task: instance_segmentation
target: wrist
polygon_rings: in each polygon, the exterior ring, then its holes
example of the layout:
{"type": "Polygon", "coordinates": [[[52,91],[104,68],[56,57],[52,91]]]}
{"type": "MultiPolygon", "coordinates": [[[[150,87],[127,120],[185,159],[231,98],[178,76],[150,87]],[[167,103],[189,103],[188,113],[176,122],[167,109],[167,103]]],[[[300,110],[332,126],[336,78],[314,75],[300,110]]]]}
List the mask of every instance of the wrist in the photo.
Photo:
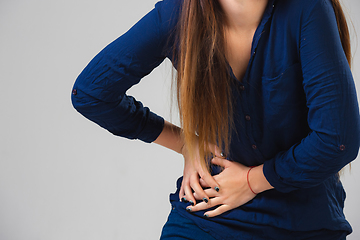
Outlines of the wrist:
{"type": "Polygon", "coordinates": [[[260,166],[254,167],[251,169],[252,170],[248,172],[248,180],[249,186],[253,192],[257,194],[262,192],[273,188],[267,180],[264,175],[263,170],[263,165],[258,165],[260,166]]]}
{"type": "Polygon", "coordinates": [[[254,191],[251,186],[249,179],[250,171],[255,167],[250,167],[247,172],[247,183],[249,188],[252,193],[256,195],[258,193],[254,191]]]}

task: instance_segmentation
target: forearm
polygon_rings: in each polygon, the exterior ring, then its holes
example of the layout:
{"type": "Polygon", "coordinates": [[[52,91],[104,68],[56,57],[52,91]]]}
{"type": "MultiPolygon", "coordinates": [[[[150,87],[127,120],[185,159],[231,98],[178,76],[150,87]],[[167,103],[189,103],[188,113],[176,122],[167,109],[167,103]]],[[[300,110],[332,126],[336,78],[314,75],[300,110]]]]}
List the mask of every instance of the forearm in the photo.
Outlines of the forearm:
{"type": "Polygon", "coordinates": [[[184,142],[181,136],[181,128],[180,128],[169,122],[165,121],[163,130],[154,142],[155,143],[165,147],[174,151],[181,154],[181,151],[184,144],[184,142]]]}

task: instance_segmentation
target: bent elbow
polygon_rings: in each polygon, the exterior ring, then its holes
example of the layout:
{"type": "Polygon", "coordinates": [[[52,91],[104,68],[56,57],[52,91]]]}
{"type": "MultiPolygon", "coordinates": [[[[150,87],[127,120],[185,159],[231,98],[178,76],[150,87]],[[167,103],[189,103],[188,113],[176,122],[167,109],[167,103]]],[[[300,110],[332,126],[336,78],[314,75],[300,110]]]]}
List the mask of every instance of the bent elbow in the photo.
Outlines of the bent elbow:
{"type": "Polygon", "coordinates": [[[74,86],[71,93],[71,101],[72,105],[78,112],[82,114],[82,111],[85,104],[86,106],[86,101],[82,95],[80,90],[74,86]]]}
{"type": "Polygon", "coordinates": [[[76,97],[77,93],[77,88],[73,87],[71,95],[71,102],[73,107],[77,110],[78,110],[78,105],[79,107],[78,102],[76,97]]]}
{"type": "Polygon", "coordinates": [[[88,118],[96,112],[94,108],[98,105],[99,105],[99,100],[85,93],[78,88],[79,87],[74,86],[72,90],[71,97],[71,101],[74,108],[81,114],[87,118],[88,118]]]}
{"type": "Polygon", "coordinates": [[[348,163],[349,163],[355,159],[357,158],[359,152],[360,144],[360,134],[358,130],[357,134],[358,133],[357,135],[347,147],[345,145],[345,149],[347,153],[346,156],[347,154],[348,163]]]}
{"type": "Polygon", "coordinates": [[[359,118],[356,118],[354,122],[348,126],[348,131],[343,135],[343,139],[346,139],[346,143],[342,143],[339,147],[340,151],[344,154],[344,157],[345,165],[357,158],[359,152],[360,144],[360,125],[359,118]]]}

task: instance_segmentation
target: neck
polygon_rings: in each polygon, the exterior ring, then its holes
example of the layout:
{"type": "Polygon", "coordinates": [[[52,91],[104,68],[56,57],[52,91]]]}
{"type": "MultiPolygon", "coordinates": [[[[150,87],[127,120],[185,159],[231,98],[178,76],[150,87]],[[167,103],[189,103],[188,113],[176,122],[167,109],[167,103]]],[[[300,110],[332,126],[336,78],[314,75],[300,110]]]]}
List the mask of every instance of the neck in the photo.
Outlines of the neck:
{"type": "Polygon", "coordinates": [[[262,18],[264,12],[267,6],[268,0],[218,0],[226,16],[226,27],[232,30],[239,31],[247,31],[252,30],[257,28],[262,18]]]}

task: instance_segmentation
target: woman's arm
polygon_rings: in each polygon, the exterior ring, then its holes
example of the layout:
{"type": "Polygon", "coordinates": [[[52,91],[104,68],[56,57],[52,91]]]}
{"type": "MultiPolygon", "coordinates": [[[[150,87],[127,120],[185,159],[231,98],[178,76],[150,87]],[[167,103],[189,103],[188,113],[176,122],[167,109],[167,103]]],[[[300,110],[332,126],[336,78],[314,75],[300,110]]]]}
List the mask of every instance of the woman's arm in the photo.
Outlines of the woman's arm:
{"type": "Polygon", "coordinates": [[[174,151],[180,154],[182,154],[182,149],[184,145],[184,142],[181,136],[181,128],[178,127],[172,124],[167,121],[165,121],[163,130],[154,142],[155,143],[165,147],[174,151]]]}
{"type": "Polygon", "coordinates": [[[74,85],[72,93],[72,103],[76,110],[89,119],[115,135],[132,139],[138,139],[149,143],[154,141],[156,143],[183,154],[185,160],[183,184],[180,192],[183,196],[186,193],[188,199],[195,201],[192,195],[192,189],[204,198],[208,198],[199,184],[199,176],[214,187],[218,185],[208,172],[198,166],[198,161],[191,161],[181,138],[181,129],[173,125],[154,113],[133,97],[126,94],[127,89],[136,84],[162,62],[167,55],[171,53],[173,31],[176,24],[180,7],[180,1],[175,0],[159,1],[155,8],[134,25],[131,29],[107,46],[95,56],[78,77],[74,85]]]}
{"type": "MultiPolygon", "coordinates": [[[[139,83],[142,78],[147,75],[163,61],[171,51],[171,33],[175,26],[177,19],[177,10],[179,7],[177,2],[172,0],[158,2],[153,10],[147,14],[125,33],[107,46],[93,58],[77,78],[72,91],[72,103],[75,109],[87,118],[115,135],[131,139],[138,139],[148,143],[154,141],[162,131],[164,124],[163,118],[152,112],[139,101],[133,97],[126,94],[127,90],[134,85],[139,83]]],[[[148,91],[156,91],[156,89],[151,89],[148,91]]]]}
{"type": "Polygon", "coordinates": [[[300,27],[299,48],[299,53],[303,76],[302,84],[306,97],[306,104],[308,108],[307,120],[311,131],[306,137],[286,151],[280,152],[273,158],[265,162],[263,169],[267,179],[279,192],[289,192],[297,189],[314,187],[335,174],[348,163],[355,159],[358,153],[360,141],[360,128],[359,111],[355,87],[351,71],[342,47],[335,16],[330,0],[324,1],[303,1],[303,4],[310,5],[303,10],[300,27]]]}
{"type": "Polygon", "coordinates": [[[131,29],[107,46],[93,58],[77,78],[73,88],[72,101],[73,105],[76,110],[87,118],[115,135],[132,139],[139,139],[146,142],[150,142],[154,141],[161,131],[163,126],[163,118],[152,112],[139,101],[132,97],[127,95],[126,92],[130,87],[138,83],[142,78],[148,74],[164,60],[164,43],[166,40],[166,35],[159,34],[160,23],[158,10],[162,7],[158,4],[156,7],[134,25],[131,29]]]}

